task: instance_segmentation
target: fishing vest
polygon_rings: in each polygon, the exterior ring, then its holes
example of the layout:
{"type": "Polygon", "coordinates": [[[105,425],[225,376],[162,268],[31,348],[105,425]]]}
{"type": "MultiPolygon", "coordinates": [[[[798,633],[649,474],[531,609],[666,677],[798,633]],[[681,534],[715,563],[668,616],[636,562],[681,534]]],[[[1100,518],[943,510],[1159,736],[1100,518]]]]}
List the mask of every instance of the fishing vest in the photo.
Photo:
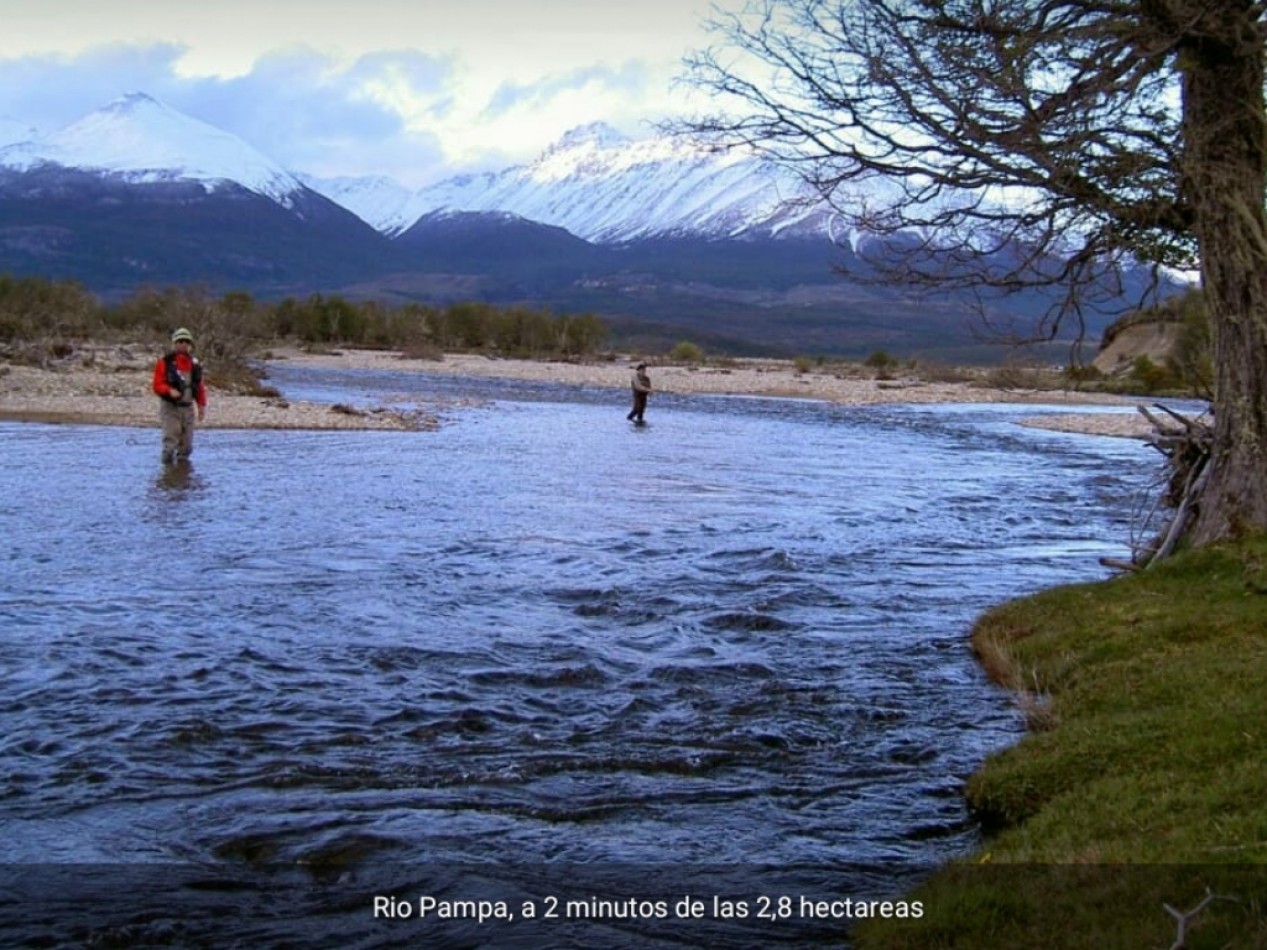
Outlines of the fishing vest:
{"type": "Polygon", "coordinates": [[[189,402],[167,395],[159,397],[173,405],[184,406],[191,405],[196,398],[202,379],[202,367],[196,358],[191,357],[192,369],[188,380],[181,374],[176,365],[176,352],[165,354],[165,379],[168,386],[183,393],[189,391],[189,402]]]}

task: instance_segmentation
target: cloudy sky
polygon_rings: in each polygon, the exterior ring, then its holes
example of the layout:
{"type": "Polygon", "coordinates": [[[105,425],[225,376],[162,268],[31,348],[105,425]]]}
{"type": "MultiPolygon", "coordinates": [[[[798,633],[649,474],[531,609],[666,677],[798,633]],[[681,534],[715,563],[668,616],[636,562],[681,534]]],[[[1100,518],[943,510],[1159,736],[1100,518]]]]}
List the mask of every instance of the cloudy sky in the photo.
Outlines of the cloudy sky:
{"type": "Polygon", "coordinates": [[[703,26],[713,5],[707,0],[268,0],[52,0],[0,0],[0,116],[49,132],[129,92],[144,92],[172,107],[238,135],[288,168],[323,176],[384,174],[415,188],[460,170],[497,168],[533,157],[571,127],[602,119],[633,135],[646,131],[646,122],[689,108],[689,89],[680,83],[682,56],[711,42],[703,26]]]}

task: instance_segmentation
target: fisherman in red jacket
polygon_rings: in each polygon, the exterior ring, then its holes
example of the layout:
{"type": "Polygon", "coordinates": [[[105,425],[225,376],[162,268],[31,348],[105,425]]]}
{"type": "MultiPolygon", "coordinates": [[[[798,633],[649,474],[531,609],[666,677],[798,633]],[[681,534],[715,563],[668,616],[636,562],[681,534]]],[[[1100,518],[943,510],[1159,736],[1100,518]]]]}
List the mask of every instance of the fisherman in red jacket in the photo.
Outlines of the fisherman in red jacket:
{"type": "Polygon", "coordinates": [[[162,460],[164,464],[186,461],[192,453],[195,412],[198,421],[204,420],[207,400],[201,364],[192,356],[193,336],[187,329],[179,328],[171,336],[173,348],[158,360],[155,367],[152,387],[155,394],[160,397],[160,418],[162,430],[162,460]]]}

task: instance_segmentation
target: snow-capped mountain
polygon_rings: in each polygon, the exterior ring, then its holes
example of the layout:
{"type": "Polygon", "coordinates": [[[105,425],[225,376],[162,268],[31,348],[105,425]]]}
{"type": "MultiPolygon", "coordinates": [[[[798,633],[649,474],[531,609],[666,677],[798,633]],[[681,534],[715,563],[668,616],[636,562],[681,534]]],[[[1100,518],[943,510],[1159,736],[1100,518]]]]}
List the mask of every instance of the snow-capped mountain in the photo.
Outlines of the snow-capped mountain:
{"type": "Polygon", "coordinates": [[[503,213],[565,230],[585,240],[605,244],[672,236],[730,237],[759,233],[772,236],[787,228],[821,222],[823,214],[802,183],[787,172],[747,155],[703,150],[684,141],[662,136],[635,140],[600,122],[574,129],[530,163],[491,173],[457,176],[412,193],[386,178],[319,179],[300,175],[308,186],[348,209],[381,232],[393,236],[401,235],[421,220],[445,213],[503,213]]]}
{"type": "Polygon", "coordinates": [[[18,142],[0,149],[0,167],[23,172],[42,166],[57,166],[96,172],[130,183],[198,182],[208,193],[231,183],[290,207],[304,185],[290,173],[236,136],[173,109],[139,92],[119,99],[48,136],[18,142]]]}
{"type": "Polygon", "coordinates": [[[320,178],[297,171],[296,177],[308,187],[348,210],[378,230],[386,232],[390,223],[398,220],[405,204],[411,200],[413,191],[391,179],[384,176],[320,178]]]}
{"type": "Polygon", "coordinates": [[[239,138],[137,93],[118,100],[49,135],[30,138],[0,149],[0,272],[74,279],[104,293],[120,293],[139,282],[196,282],[268,292],[329,282],[361,280],[395,264],[390,241],[350,211],[303,185],[297,178],[239,138]]]}
{"type": "Polygon", "coordinates": [[[453,178],[417,191],[394,213],[365,219],[384,233],[401,234],[422,217],[440,212],[505,212],[539,223],[560,227],[581,238],[598,243],[621,243],[640,239],[670,236],[734,237],[747,233],[777,234],[780,230],[822,216],[805,187],[787,172],[739,152],[710,152],[681,140],[660,136],[635,141],[601,122],[572,130],[533,162],[494,173],[453,178]]]}
{"type": "Polygon", "coordinates": [[[669,236],[731,237],[748,234],[770,235],[820,218],[802,185],[785,171],[736,152],[711,152],[666,136],[632,139],[601,122],[572,130],[532,162],[493,173],[456,177],[414,192],[385,177],[324,179],[289,172],[236,136],[180,112],[144,94],[134,92],[47,136],[32,136],[32,130],[12,121],[0,124],[0,169],[22,172],[51,167],[79,170],[129,184],[195,182],[209,193],[232,184],[294,209],[298,194],[306,190],[322,195],[388,236],[400,236],[421,219],[444,213],[503,213],[564,230],[587,241],[606,244],[669,236]]]}

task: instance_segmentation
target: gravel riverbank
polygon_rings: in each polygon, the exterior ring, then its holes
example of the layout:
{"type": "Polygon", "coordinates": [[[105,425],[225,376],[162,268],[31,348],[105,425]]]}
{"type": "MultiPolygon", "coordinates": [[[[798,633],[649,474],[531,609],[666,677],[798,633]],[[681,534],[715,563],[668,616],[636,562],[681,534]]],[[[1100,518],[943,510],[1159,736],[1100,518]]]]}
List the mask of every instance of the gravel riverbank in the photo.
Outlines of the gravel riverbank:
{"type": "MultiPolygon", "coordinates": [[[[973,383],[867,378],[826,370],[798,371],[790,361],[738,360],[723,366],[650,365],[655,391],[685,394],[725,394],[825,400],[853,405],[955,403],[1001,403],[1074,406],[1133,406],[1137,399],[1063,391],[995,389],[973,383]]],[[[84,349],[42,367],[0,364],[0,419],[28,421],[156,427],[157,403],[148,386],[158,351],[139,346],[104,346],[84,349]]],[[[290,349],[270,352],[270,359],[323,366],[546,381],[627,390],[632,367],[628,360],[572,362],[501,359],[470,355],[450,355],[438,360],[407,359],[394,352],[354,350],[315,354],[290,349]]],[[[406,410],[389,404],[339,407],[219,392],[212,386],[204,428],[425,430],[439,426],[442,415],[462,406],[437,398],[434,403],[406,410]]],[[[1146,419],[1134,412],[1037,415],[1023,424],[1065,431],[1142,438],[1151,430],[1146,419]]]]}

